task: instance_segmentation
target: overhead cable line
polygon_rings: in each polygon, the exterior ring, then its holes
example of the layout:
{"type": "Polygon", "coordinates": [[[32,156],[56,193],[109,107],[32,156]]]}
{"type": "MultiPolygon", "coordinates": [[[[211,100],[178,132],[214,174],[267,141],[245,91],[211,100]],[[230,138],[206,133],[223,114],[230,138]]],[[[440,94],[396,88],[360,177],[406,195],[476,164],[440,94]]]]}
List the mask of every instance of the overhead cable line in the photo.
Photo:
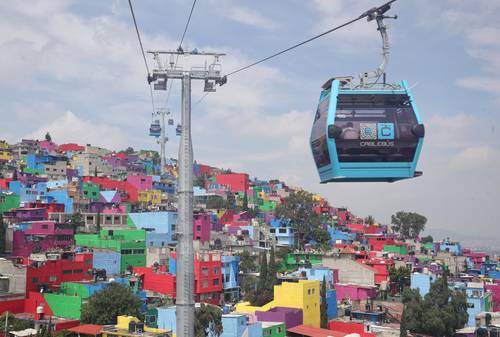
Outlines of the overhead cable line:
{"type": "MultiPolygon", "coordinates": [[[[184,29],[178,48],[178,50],[182,50],[182,44],[186,35],[191,19],[197,0],[193,0],[193,4],[192,4],[190,12],[184,28],[184,29]]],[[[168,103],[170,96],[173,83],[173,81],[171,81],[169,87],[167,91],[167,96],[165,102],[165,108],[168,103]]],[[[176,62],[175,60],[174,68],[176,67],[178,62],[179,57],[179,53],[176,57],[176,62]]]]}
{"type": "Polygon", "coordinates": [[[269,56],[252,63],[246,66],[242,67],[227,74],[224,76],[226,77],[230,76],[259,64],[299,47],[328,34],[345,27],[362,19],[370,15],[371,13],[391,4],[397,0],[391,0],[383,5],[376,7],[365,12],[358,17],[350,20],[346,22],[327,31],[303,41],[285,49],[275,53],[269,56]]]}
{"type": "MultiPolygon", "coordinates": [[[[138,40],[142,54],[147,73],[148,77],[150,75],[149,66],[148,66],[141,38],[136,19],[131,0],[128,0],[129,6],[133,20],[138,40]]],[[[152,105],[153,113],[155,113],[154,99],[153,94],[151,83],[149,83],[150,92],[152,105]]]]}

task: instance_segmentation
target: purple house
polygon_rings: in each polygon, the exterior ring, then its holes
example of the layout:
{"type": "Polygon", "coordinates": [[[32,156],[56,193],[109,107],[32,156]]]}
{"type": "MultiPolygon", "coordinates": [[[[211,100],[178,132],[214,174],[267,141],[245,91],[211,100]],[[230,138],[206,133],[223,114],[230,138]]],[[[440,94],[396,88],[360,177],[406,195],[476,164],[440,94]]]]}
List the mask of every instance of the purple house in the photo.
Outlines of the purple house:
{"type": "Polygon", "coordinates": [[[256,311],[255,314],[258,321],[263,322],[284,322],[287,329],[303,324],[303,316],[302,309],[295,308],[281,307],[276,307],[266,311],[256,311]]]}
{"type": "Polygon", "coordinates": [[[7,222],[14,223],[26,221],[37,221],[46,220],[48,217],[47,208],[32,208],[23,207],[19,208],[13,209],[3,214],[4,218],[7,222]]]}
{"type": "Polygon", "coordinates": [[[66,247],[74,244],[74,233],[72,229],[67,229],[53,221],[35,221],[31,222],[26,222],[19,225],[20,228],[13,233],[13,242],[12,255],[27,257],[32,253],[37,251],[41,252],[53,248],[58,248],[62,249],[66,247]]]}
{"type": "Polygon", "coordinates": [[[99,202],[105,203],[120,204],[121,202],[121,195],[119,191],[113,190],[106,190],[104,191],[100,191],[99,200],[99,202]]]}

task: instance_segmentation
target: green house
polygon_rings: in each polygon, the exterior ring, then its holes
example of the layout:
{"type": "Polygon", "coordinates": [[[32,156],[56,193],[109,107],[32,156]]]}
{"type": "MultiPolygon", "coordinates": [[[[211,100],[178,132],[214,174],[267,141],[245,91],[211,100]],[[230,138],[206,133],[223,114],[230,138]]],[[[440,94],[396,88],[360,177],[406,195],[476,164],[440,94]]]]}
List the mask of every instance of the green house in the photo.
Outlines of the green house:
{"type": "Polygon", "coordinates": [[[84,199],[88,199],[94,201],[99,201],[100,195],[100,185],[92,183],[93,182],[85,182],[87,183],[83,183],[82,188],[83,197],[84,199]]]}
{"type": "Polygon", "coordinates": [[[79,296],[70,296],[63,294],[44,293],[44,298],[54,315],[55,316],[63,318],[80,319],[81,314],[82,298],[79,296]]]}
{"type": "Polygon", "coordinates": [[[13,208],[16,208],[20,206],[20,197],[17,195],[11,192],[5,191],[1,192],[0,193],[0,214],[2,214],[7,211],[8,211],[13,208]]]}
{"type": "Polygon", "coordinates": [[[407,246],[405,245],[385,245],[382,251],[396,253],[402,255],[407,255],[408,253],[407,246]]]}
{"type": "Polygon", "coordinates": [[[285,327],[285,323],[277,322],[262,322],[262,336],[265,337],[286,337],[285,333],[286,329],[285,327]]]}
{"type": "Polygon", "coordinates": [[[121,229],[117,230],[102,230],[97,234],[75,234],[75,242],[77,246],[82,246],[96,248],[101,248],[110,249],[121,253],[121,259],[120,272],[123,273],[127,270],[129,266],[146,266],[146,235],[144,230],[130,229],[121,229]]]}
{"type": "Polygon", "coordinates": [[[290,271],[298,269],[299,267],[303,267],[309,265],[318,265],[322,263],[322,259],[323,255],[316,253],[288,253],[283,260],[283,267],[286,271],[290,271]]]}

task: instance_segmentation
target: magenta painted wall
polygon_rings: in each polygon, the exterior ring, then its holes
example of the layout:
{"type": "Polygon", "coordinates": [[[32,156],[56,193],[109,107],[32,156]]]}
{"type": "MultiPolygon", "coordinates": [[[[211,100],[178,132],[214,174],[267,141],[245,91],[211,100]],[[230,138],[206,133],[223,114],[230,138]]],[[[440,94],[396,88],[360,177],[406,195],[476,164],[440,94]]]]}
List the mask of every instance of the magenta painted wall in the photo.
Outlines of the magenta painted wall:
{"type": "Polygon", "coordinates": [[[73,235],[73,230],[69,229],[58,229],[55,222],[51,221],[37,221],[27,224],[29,227],[23,231],[22,230],[18,230],[13,233],[13,241],[12,256],[22,256],[26,257],[30,255],[35,248],[40,248],[43,252],[51,248],[63,248],[74,244],[73,235]]]}
{"type": "Polygon", "coordinates": [[[151,190],[152,188],[152,176],[134,175],[129,175],[126,180],[129,184],[133,186],[138,190],[151,190]]]}
{"type": "Polygon", "coordinates": [[[299,325],[302,325],[303,321],[303,314],[301,309],[284,307],[276,307],[267,311],[256,311],[255,314],[258,321],[265,322],[284,322],[287,330],[299,325]]]}
{"type": "Polygon", "coordinates": [[[199,240],[202,242],[209,241],[211,236],[211,215],[208,213],[197,213],[199,214],[194,214],[193,218],[193,236],[195,240],[199,240]]]}
{"type": "Polygon", "coordinates": [[[351,299],[352,300],[364,300],[376,297],[376,287],[365,287],[357,285],[347,284],[335,284],[335,288],[337,292],[337,300],[351,299]]]}

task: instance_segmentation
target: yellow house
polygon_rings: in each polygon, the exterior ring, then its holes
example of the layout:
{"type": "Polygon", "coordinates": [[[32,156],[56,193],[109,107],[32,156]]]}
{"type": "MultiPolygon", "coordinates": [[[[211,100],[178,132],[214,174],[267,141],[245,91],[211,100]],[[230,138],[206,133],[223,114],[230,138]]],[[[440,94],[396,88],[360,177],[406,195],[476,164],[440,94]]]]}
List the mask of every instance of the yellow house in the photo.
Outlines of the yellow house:
{"type": "Polygon", "coordinates": [[[255,313],[255,311],[267,311],[275,307],[286,307],[303,309],[303,324],[308,326],[320,328],[320,282],[316,280],[301,280],[297,283],[291,282],[284,282],[280,285],[274,286],[274,300],[261,307],[250,306],[249,302],[240,303],[236,305],[236,311],[246,313],[255,313]]]}
{"type": "Polygon", "coordinates": [[[11,153],[8,149],[4,149],[0,148],[0,161],[9,161],[14,159],[14,158],[11,153]]]}
{"type": "Polygon", "coordinates": [[[137,331],[137,323],[142,324],[140,320],[133,316],[127,316],[117,316],[117,325],[109,327],[104,327],[102,331],[102,337],[166,337],[171,336],[171,332],[169,330],[153,328],[148,327],[145,325],[141,325],[142,332],[137,331]],[[135,331],[131,331],[130,326],[136,326],[135,331]],[[134,324],[130,325],[132,321],[134,324]]]}
{"type": "Polygon", "coordinates": [[[138,202],[156,205],[161,203],[161,191],[157,190],[144,190],[138,192],[138,202]]]}

